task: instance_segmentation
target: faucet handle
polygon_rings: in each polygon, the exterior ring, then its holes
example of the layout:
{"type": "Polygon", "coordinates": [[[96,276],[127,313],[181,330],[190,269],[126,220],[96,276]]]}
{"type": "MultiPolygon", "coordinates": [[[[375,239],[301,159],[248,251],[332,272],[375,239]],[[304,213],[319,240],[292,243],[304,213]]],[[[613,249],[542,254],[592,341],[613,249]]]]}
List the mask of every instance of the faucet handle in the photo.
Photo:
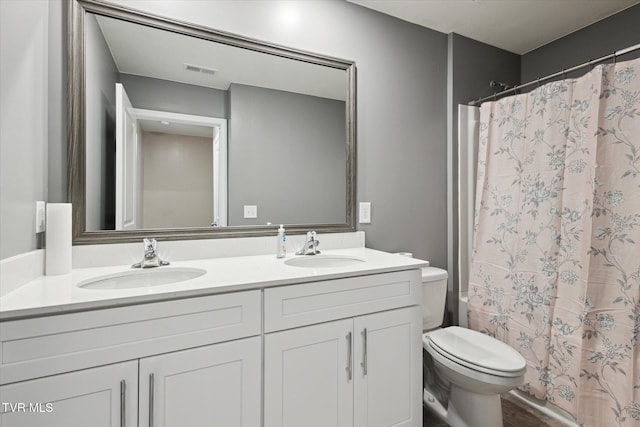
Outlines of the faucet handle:
{"type": "Polygon", "coordinates": [[[169,265],[170,263],[159,258],[157,251],[157,241],[155,238],[147,237],[143,239],[144,249],[144,257],[142,261],[138,263],[132,265],[132,268],[144,268],[164,266],[169,265]]]}
{"type": "Polygon", "coordinates": [[[316,249],[319,243],[316,239],[316,231],[308,231],[306,235],[306,240],[303,245],[303,246],[300,250],[296,252],[296,255],[315,255],[321,252],[316,249]]]}
{"type": "Polygon", "coordinates": [[[151,257],[155,256],[155,253],[157,249],[157,242],[155,238],[150,238],[148,237],[143,239],[145,257],[151,257]]]}
{"type": "Polygon", "coordinates": [[[319,242],[316,238],[317,235],[315,231],[310,231],[307,235],[307,246],[308,244],[307,254],[311,255],[315,255],[320,253],[320,251],[316,249],[319,244],[319,242]]]}

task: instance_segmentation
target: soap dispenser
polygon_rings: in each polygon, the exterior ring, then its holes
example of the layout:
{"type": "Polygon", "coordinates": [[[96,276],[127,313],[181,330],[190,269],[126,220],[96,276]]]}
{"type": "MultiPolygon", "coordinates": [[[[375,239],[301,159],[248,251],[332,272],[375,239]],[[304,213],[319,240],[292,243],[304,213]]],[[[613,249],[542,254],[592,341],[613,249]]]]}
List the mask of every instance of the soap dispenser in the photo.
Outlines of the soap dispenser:
{"type": "Polygon", "coordinates": [[[279,230],[278,228],[277,241],[277,249],[276,254],[277,258],[284,258],[286,255],[286,235],[285,230],[282,224],[281,224],[279,230]]]}

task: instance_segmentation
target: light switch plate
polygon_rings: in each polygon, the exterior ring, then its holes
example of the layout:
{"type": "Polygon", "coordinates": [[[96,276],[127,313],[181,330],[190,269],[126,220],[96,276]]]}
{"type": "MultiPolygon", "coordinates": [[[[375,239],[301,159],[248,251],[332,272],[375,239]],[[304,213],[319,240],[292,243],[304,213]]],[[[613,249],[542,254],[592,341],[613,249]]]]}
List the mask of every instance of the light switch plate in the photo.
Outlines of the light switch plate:
{"type": "Polygon", "coordinates": [[[372,223],[371,222],[371,202],[360,202],[359,205],[359,223],[364,224],[372,223]]]}
{"type": "Polygon", "coordinates": [[[38,233],[45,232],[46,227],[45,223],[46,213],[46,205],[44,201],[36,201],[35,227],[35,232],[38,233]]]}
{"type": "Polygon", "coordinates": [[[244,205],[244,218],[257,218],[257,206],[255,205],[244,205]]]}

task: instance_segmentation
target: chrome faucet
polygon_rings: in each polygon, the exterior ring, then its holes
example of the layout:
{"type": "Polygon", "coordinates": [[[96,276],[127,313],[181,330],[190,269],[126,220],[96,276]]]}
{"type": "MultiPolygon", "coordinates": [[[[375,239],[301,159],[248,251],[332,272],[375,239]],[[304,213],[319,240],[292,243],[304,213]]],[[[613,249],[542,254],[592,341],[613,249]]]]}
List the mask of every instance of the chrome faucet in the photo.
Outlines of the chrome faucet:
{"type": "Polygon", "coordinates": [[[319,242],[316,238],[316,231],[309,231],[305,242],[300,250],[296,252],[296,255],[315,255],[321,253],[317,248],[319,242]]]}
{"type": "Polygon", "coordinates": [[[132,268],[147,268],[164,266],[171,264],[167,261],[164,261],[160,259],[157,253],[157,242],[155,238],[144,238],[144,257],[142,261],[138,263],[132,265],[132,268]]]}

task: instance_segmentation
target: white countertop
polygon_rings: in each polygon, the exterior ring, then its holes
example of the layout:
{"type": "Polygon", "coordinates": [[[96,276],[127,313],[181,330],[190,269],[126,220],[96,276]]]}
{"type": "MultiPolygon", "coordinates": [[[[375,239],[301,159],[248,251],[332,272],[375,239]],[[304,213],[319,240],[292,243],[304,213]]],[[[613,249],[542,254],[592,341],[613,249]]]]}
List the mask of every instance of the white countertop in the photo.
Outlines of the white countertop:
{"type": "Polygon", "coordinates": [[[73,269],[69,274],[57,276],[41,276],[0,298],[0,320],[10,320],[19,318],[48,315],[183,298],[301,283],[421,268],[429,265],[426,261],[359,247],[355,248],[322,251],[322,255],[339,255],[360,258],[363,262],[343,267],[319,268],[293,267],[285,264],[286,260],[295,256],[290,252],[286,258],[278,259],[273,255],[241,256],[171,262],[171,267],[188,267],[205,269],[207,273],[192,280],[150,287],[123,289],[85,289],[78,287],[79,283],[101,276],[131,271],[130,265],[73,269]]]}

